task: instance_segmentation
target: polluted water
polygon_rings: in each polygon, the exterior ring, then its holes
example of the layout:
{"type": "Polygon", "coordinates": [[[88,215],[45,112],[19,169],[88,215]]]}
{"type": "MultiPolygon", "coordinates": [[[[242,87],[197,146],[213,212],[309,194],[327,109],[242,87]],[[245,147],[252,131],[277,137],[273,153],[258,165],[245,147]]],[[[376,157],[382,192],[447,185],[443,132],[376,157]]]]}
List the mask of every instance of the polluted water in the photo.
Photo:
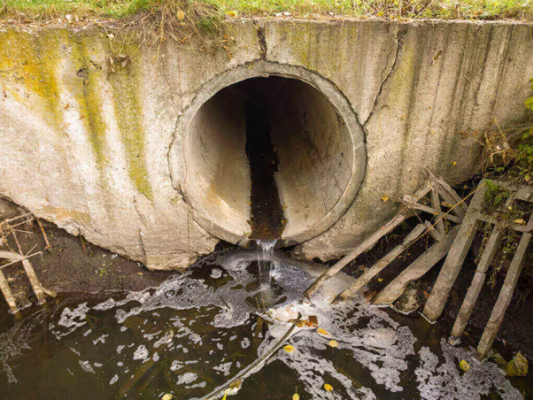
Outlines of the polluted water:
{"type": "MultiPolygon", "coordinates": [[[[181,274],[174,275],[160,286],[136,292],[89,295],[64,295],[55,302],[37,311],[27,310],[21,322],[5,315],[0,329],[0,390],[2,399],[204,399],[211,395],[237,399],[289,399],[297,392],[300,399],[426,399],[430,400],[523,399],[521,391],[512,385],[498,365],[489,361],[477,362],[473,349],[453,346],[434,332],[434,327],[419,319],[406,322],[381,309],[370,307],[362,297],[330,306],[334,294],[347,285],[350,278],[342,276],[332,278],[312,301],[302,300],[303,292],[323,270],[324,266],[296,261],[276,252],[264,255],[262,251],[238,250],[212,255],[181,274]],[[241,371],[272,349],[293,325],[297,325],[282,346],[245,379],[233,382],[228,392],[216,392],[241,371]],[[264,290],[266,274],[257,258],[269,257],[270,304],[260,304],[257,296],[264,290]],[[470,368],[465,372],[459,366],[460,361],[466,361],[470,368]]],[[[275,242],[263,247],[266,253],[273,250],[275,242]]]]}

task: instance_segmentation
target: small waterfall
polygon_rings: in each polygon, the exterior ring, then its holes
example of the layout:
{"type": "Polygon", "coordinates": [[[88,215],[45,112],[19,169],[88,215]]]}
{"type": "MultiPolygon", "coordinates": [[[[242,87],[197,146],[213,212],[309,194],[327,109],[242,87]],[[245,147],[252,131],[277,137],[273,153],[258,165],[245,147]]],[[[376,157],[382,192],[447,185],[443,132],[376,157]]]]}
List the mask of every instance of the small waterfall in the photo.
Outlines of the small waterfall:
{"type": "Polygon", "coordinates": [[[257,245],[262,250],[258,257],[259,275],[259,281],[262,286],[266,286],[270,287],[271,283],[271,265],[273,261],[273,254],[277,239],[272,240],[256,240],[257,245]]]}

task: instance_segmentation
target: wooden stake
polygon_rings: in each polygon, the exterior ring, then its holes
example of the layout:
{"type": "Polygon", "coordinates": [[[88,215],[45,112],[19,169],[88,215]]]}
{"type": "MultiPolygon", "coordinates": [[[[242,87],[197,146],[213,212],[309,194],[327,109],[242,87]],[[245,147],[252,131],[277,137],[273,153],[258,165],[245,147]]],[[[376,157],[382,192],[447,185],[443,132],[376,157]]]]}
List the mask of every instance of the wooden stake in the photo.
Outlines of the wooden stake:
{"type": "Polygon", "coordinates": [[[2,271],[0,271],[0,289],[6,300],[12,313],[16,315],[19,311],[16,305],[16,304],[15,300],[13,296],[7,280],[4,275],[2,271]]]}
{"type": "Polygon", "coordinates": [[[436,229],[442,236],[445,232],[444,222],[441,217],[442,214],[440,205],[439,194],[438,192],[435,184],[432,185],[431,197],[431,201],[432,207],[439,213],[435,215],[437,219],[436,225],[436,229]]]}
{"type": "Polygon", "coordinates": [[[339,261],[319,277],[303,294],[308,298],[326,281],[344,268],[348,264],[362,253],[369,250],[378,242],[380,238],[389,233],[405,221],[406,216],[402,214],[398,214],[384,226],[375,232],[358,246],[339,261]]]}
{"type": "Polygon", "coordinates": [[[419,224],[414,228],[401,244],[396,247],[369,269],[366,270],[364,274],[360,277],[339,295],[339,298],[345,300],[353,296],[364,286],[369,283],[371,279],[377,275],[393,261],[416,240],[423,234],[426,228],[424,224],[419,224]]]}
{"type": "Polygon", "coordinates": [[[40,220],[38,219],[36,219],[38,225],[41,231],[46,244],[44,250],[51,250],[52,248],[48,240],[46,233],[42,224],[40,220]]]}
{"type": "MultiPolygon", "coordinates": [[[[478,345],[477,351],[478,359],[483,360],[490,349],[503,321],[507,309],[510,303],[523,266],[523,262],[532,237],[532,233],[524,233],[522,236],[508,271],[501,290],[488,322],[478,345]]],[[[533,214],[529,219],[533,222],[533,214]]]]}
{"type": "Polygon", "coordinates": [[[487,189],[483,182],[478,188],[474,196],[462,223],[456,238],[449,252],[445,262],[435,283],[432,291],[427,301],[423,311],[424,316],[430,321],[435,321],[442,313],[450,292],[468,252],[478,228],[478,217],[483,200],[483,196],[487,189]]]}
{"type": "MultiPolygon", "coordinates": [[[[471,285],[466,295],[451,332],[452,338],[459,338],[462,336],[482,288],[485,281],[486,273],[497,251],[501,241],[502,233],[498,225],[496,225],[493,230],[485,248],[482,256],[477,268],[471,285]]],[[[504,206],[507,207],[512,203],[514,196],[510,195],[504,206]]]]}
{"type": "MultiPolygon", "coordinates": [[[[374,246],[378,242],[380,238],[389,233],[406,220],[409,214],[406,212],[397,215],[384,226],[376,231],[359,245],[324,273],[303,293],[308,298],[326,281],[344,268],[348,264],[361,254],[374,246]]],[[[420,199],[426,195],[431,190],[431,186],[426,183],[413,195],[413,198],[420,199]]]]}
{"type": "Polygon", "coordinates": [[[441,241],[434,244],[403,271],[378,294],[372,303],[377,306],[391,306],[403,293],[410,282],[418,279],[424,275],[437,263],[447,255],[457,234],[457,228],[452,228],[448,234],[441,241]]]}
{"type": "Polygon", "coordinates": [[[31,264],[28,259],[23,259],[22,262],[24,269],[29,280],[33,290],[38,300],[39,304],[42,304],[46,302],[44,291],[42,286],[31,264]]]}

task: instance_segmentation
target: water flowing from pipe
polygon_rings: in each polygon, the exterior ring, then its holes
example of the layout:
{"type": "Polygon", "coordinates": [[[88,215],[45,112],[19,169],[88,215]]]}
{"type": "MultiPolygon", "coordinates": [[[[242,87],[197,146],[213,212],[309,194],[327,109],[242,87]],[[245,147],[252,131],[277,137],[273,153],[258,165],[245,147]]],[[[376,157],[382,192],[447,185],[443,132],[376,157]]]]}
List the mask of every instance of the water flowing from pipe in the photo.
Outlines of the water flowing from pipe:
{"type": "Polygon", "coordinates": [[[272,269],[273,255],[277,240],[278,239],[272,240],[256,240],[257,244],[260,250],[260,254],[258,255],[259,277],[259,281],[261,285],[266,287],[270,287],[272,278],[272,269]]]}

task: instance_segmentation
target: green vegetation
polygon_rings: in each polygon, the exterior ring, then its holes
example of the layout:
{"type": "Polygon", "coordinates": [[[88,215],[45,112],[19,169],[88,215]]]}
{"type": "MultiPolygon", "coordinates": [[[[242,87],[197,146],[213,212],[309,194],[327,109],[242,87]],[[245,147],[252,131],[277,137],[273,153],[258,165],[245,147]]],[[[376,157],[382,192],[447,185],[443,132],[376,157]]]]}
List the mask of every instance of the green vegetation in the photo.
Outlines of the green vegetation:
{"type": "Polygon", "coordinates": [[[287,12],[299,17],[314,17],[318,15],[343,15],[357,17],[376,17],[394,19],[422,19],[427,18],[481,20],[509,19],[533,21],[533,1],[529,0],[351,0],[67,0],[0,0],[0,14],[9,18],[16,17],[30,19],[47,19],[69,15],[82,18],[94,16],[117,18],[127,17],[140,12],[155,12],[163,8],[174,8],[179,7],[186,12],[190,8],[208,8],[211,13],[233,17],[248,16],[269,16],[287,12]]]}

